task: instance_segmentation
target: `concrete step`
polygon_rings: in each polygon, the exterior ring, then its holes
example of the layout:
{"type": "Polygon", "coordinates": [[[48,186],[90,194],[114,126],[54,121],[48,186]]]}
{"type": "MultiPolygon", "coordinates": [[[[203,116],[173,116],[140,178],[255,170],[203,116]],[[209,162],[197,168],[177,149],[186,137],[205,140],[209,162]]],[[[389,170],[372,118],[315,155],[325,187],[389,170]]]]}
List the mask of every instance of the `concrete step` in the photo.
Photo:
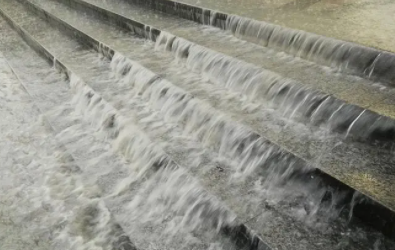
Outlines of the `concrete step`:
{"type": "MultiPolygon", "coordinates": [[[[111,48],[113,46],[117,48],[126,48],[122,42],[117,43],[115,42],[110,46],[106,45],[98,41],[101,41],[94,38],[99,37],[100,32],[91,34],[84,33],[89,29],[84,25],[76,27],[76,23],[75,23],[70,20],[62,20],[67,16],[60,16],[61,11],[54,16],[49,13],[44,11],[37,6],[28,4],[30,2],[25,2],[30,8],[40,15],[46,20],[52,24],[57,27],[61,27],[61,31],[62,30],[66,32],[73,37],[77,38],[79,42],[87,45],[101,53],[110,60],[114,60],[117,59],[122,61],[124,57],[119,56],[114,59],[114,55],[120,55],[120,53],[115,53],[115,49],[111,48]],[[79,29],[83,29],[85,26],[86,30],[82,31],[79,29]]],[[[347,193],[352,194],[354,190],[350,189],[349,187],[345,186],[338,182],[334,179],[320,171],[316,169],[308,167],[306,172],[303,172],[304,166],[309,165],[302,160],[299,159],[293,155],[285,151],[280,149],[275,145],[271,147],[271,142],[264,139],[264,141],[259,141],[259,143],[255,143],[255,145],[260,145],[264,145],[266,149],[264,150],[270,149],[270,153],[268,159],[264,159],[265,161],[274,159],[277,164],[285,167],[285,169],[291,169],[291,173],[296,173],[296,179],[300,179],[300,175],[298,173],[303,173],[301,175],[309,178],[302,178],[303,181],[307,181],[306,185],[307,187],[310,184],[315,183],[315,181],[308,181],[308,180],[312,175],[318,178],[322,178],[326,182],[324,186],[331,187],[335,190],[339,190],[344,191],[347,193]],[[302,171],[300,171],[299,164],[300,164],[302,171]]],[[[37,37],[43,39],[41,42],[46,42],[53,47],[53,51],[59,51],[56,58],[67,58],[64,60],[70,60],[66,64],[74,67],[74,71],[78,71],[78,74],[84,74],[84,70],[75,68],[77,64],[77,60],[82,58],[73,58],[73,54],[58,49],[59,45],[63,45],[63,43],[56,44],[56,43],[51,45],[50,41],[47,36],[44,40],[45,34],[41,32],[44,30],[48,31],[50,28],[40,30],[36,30],[30,26],[31,24],[29,23],[30,19],[26,19],[25,15],[22,20],[21,18],[19,22],[26,22],[26,27],[29,27],[30,32],[34,33],[37,37]]],[[[260,133],[250,134],[246,133],[247,137],[236,145],[232,145],[233,148],[239,148],[243,144],[243,148],[246,147],[248,148],[248,145],[254,145],[254,144],[251,142],[255,142],[256,136],[260,137],[261,135],[260,133]],[[253,140],[248,141],[248,138],[253,139],[253,140]]],[[[362,214],[366,209],[366,205],[361,205],[357,205],[354,209],[354,213],[362,218],[370,216],[366,214],[362,214]]],[[[381,206],[376,203],[376,206],[372,206],[379,210],[376,210],[376,215],[380,214],[386,216],[385,219],[391,218],[386,215],[382,214],[381,211],[391,211],[390,209],[381,206]],[[381,210],[380,209],[385,209],[381,210]]],[[[167,98],[174,91],[171,86],[163,95],[167,98]]],[[[259,231],[263,230],[255,225],[251,221],[246,225],[253,225],[253,229],[259,231]]],[[[356,196],[350,195],[352,196],[348,197],[349,201],[347,202],[356,202],[356,196]]],[[[125,72],[127,75],[130,71],[133,73],[139,73],[132,70],[136,70],[136,66],[132,66],[133,69],[125,72]]],[[[384,228],[389,225],[380,225],[382,231],[391,232],[384,228]]],[[[172,76],[171,80],[177,82],[178,80],[175,75],[168,74],[172,76]]],[[[222,112],[225,112],[225,110],[221,110],[222,105],[217,105],[216,109],[222,112]]],[[[207,92],[199,95],[198,94],[199,98],[207,97],[207,92]]],[[[141,71],[146,73],[144,74],[153,75],[149,71],[145,71],[141,71]]],[[[287,216],[283,215],[282,220],[287,221],[287,216]]],[[[163,39],[167,39],[169,37],[163,37],[165,33],[159,38],[163,39]]],[[[232,125],[229,119],[229,126],[239,126],[237,125],[232,125]]],[[[151,34],[151,37],[154,37],[155,32],[147,34],[151,34]]],[[[198,104],[199,107],[204,107],[204,104],[198,104]]],[[[308,244],[314,244],[314,241],[309,241],[308,244]]],[[[159,79],[154,75],[151,79],[159,79]]],[[[245,229],[240,229],[235,231],[241,232],[245,229]]],[[[57,40],[61,41],[62,39],[56,36],[57,40]]],[[[94,81],[87,79],[87,81],[93,83],[94,81]]],[[[161,82],[158,83],[165,85],[166,82],[161,82]]],[[[222,194],[220,192],[215,194],[219,196],[222,194]]],[[[209,106],[214,102],[209,101],[209,106]]],[[[21,11],[15,13],[23,13],[22,8],[21,11]]],[[[225,189],[217,189],[223,192],[225,189]]],[[[297,226],[291,230],[297,230],[297,226]]],[[[328,249],[334,249],[330,245],[328,249]]],[[[71,50],[75,46],[70,46],[71,50]]],[[[259,147],[254,149],[259,151],[259,147]]],[[[315,246],[319,248],[319,243],[315,246]]],[[[62,47],[67,48],[67,45],[62,47]]],[[[226,193],[221,195],[226,196],[226,193]]],[[[90,63],[88,60],[86,64],[90,63]]],[[[120,88],[118,92],[122,91],[120,88]]],[[[219,130],[218,133],[222,134],[219,130]]],[[[14,5],[10,10],[14,8],[14,5]]],[[[104,25],[102,22],[100,25],[104,25]]],[[[91,75],[87,75],[88,78],[91,75]]],[[[230,198],[228,202],[232,200],[230,198]]],[[[242,228],[246,228],[244,225],[242,228]]],[[[109,40],[105,43],[107,44],[109,40]]],[[[266,151],[262,151],[262,153],[266,151]]],[[[211,190],[215,190],[214,188],[211,190]]],[[[368,199],[370,198],[364,197],[368,199]]],[[[225,232],[228,230],[224,230],[225,232]]]]}
{"type": "Polygon", "coordinates": [[[393,86],[395,78],[393,67],[395,58],[393,53],[376,49],[353,43],[339,40],[299,30],[287,28],[277,25],[244,17],[206,8],[196,6],[178,1],[168,0],[130,0],[126,1],[118,1],[118,3],[123,2],[129,4],[137,5],[195,22],[213,26],[232,31],[235,35],[263,46],[286,52],[318,63],[341,69],[343,71],[353,73],[367,78],[381,81],[393,86]]]}
{"type": "MultiPolygon", "coordinates": [[[[356,174],[354,168],[347,173],[350,164],[354,164],[359,167],[358,171],[361,175],[372,172],[371,163],[377,162],[377,159],[383,159],[383,151],[373,149],[359,146],[358,151],[360,152],[356,152],[354,144],[338,145],[340,141],[332,141],[335,151],[331,146],[320,144],[317,146],[313,146],[313,150],[309,152],[311,156],[307,156],[306,151],[302,151],[299,149],[304,149],[303,144],[304,143],[303,138],[294,138],[295,131],[291,131],[280,139],[274,137],[270,137],[270,133],[276,135],[275,131],[267,133],[267,128],[263,129],[259,127],[252,125],[253,123],[247,124],[255,129],[259,135],[263,133],[260,131],[266,131],[265,137],[275,141],[278,144],[285,148],[289,148],[291,143],[291,151],[294,152],[303,159],[307,159],[310,165],[317,166],[316,162],[317,158],[312,158],[318,156],[320,161],[324,157],[328,157],[328,160],[323,160],[318,167],[333,176],[357,189],[359,191],[370,194],[372,191],[365,192],[367,191],[365,190],[373,187],[369,186],[359,178],[354,178],[360,174],[356,174]],[[374,158],[375,160],[368,164],[369,160],[374,158]],[[357,163],[355,159],[361,159],[361,162],[357,163]],[[361,165],[365,165],[367,168],[360,168],[361,165]],[[334,151],[327,151],[328,148],[334,151]],[[352,152],[351,157],[349,151],[352,152]],[[343,152],[348,152],[347,155],[343,152]]],[[[380,187],[384,191],[379,199],[377,199],[377,192],[372,196],[378,200],[381,202],[386,202],[392,197],[391,192],[386,193],[386,191],[391,189],[391,181],[390,181],[380,187]]],[[[378,160],[382,166],[388,165],[381,174],[374,173],[377,179],[384,180],[388,178],[388,173],[391,173],[392,166],[385,160],[378,160]]],[[[104,33],[92,33],[92,31],[79,25],[79,28],[84,30],[84,32],[89,32],[94,36],[106,40],[106,43],[111,43],[119,48],[126,48],[129,46],[118,44],[110,39],[105,39],[104,33]]],[[[57,15],[67,19],[67,14],[62,16],[61,11],[57,15]]],[[[210,99],[205,94],[200,95],[205,99],[210,99]]],[[[174,75],[169,77],[171,77],[172,81],[177,81],[174,75]]],[[[84,23],[80,20],[79,22],[74,20],[74,24],[79,23],[84,23]]],[[[389,153],[387,159],[392,158],[391,153],[389,153]]],[[[216,109],[221,108],[221,105],[217,105],[216,109]]],[[[72,19],[68,19],[67,22],[73,22],[72,19]]],[[[221,112],[226,112],[223,106],[221,112]]],[[[122,52],[127,54],[127,49],[122,52]]],[[[374,190],[377,190],[377,182],[374,190]]],[[[92,29],[98,29],[98,27],[96,27],[92,29]]],[[[57,9],[61,8],[59,5],[57,9]]]]}
{"type": "Polygon", "coordinates": [[[213,80],[219,76],[232,76],[232,79],[219,79],[229,88],[239,87],[244,91],[258,91],[255,89],[251,90],[251,85],[262,84],[260,91],[251,98],[258,99],[273,99],[279,92],[287,99],[280,105],[276,103],[275,108],[284,108],[288,111],[290,106],[304,110],[308,107],[318,107],[329,94],[330,98],[320,108],[320,112],[314,120],[308,112],[304,114],[303,121],[317,125],[327,124],[331,130],[340,132],[348,137],[352,135],[359,139],[371,141],[385,141],[393,143],[394,126],[393,103],[394,90],[386,88],[382,85],[367,80],[333,72],[328,72],[327,68],[288,56],[282,56],[266,48],[232,38],[225,32],[197,25],[192,22],[185,21],[144,8],[119,1],[108,4],[104,1],[89,0],[89,3],[79,0],[72,0],[73,6],[87,7],[95,9],[99,7],[113,12],[110,19],[131,25],[135,27],[147,27],[148,31],[152,28],[154,35],[150,36],[155,40],[159,30],[166,31],[176,36],[177,45],[173,46],[173,50],[180,50],[180,44],[183,44],[184,48],[189,54],[186,59],[196,63],[187,65],[194,70],[200,70],[207,74],[213,74],[213,80]],[[358,124],[356,128],[347,130],[354,121],[358,124]],[[268,94],[263,91],[274,86],[268,94]],[[188,41],[199,46],[188,46],[188,41]],[[207,53],[203,57],[201,50],[207,53]],[[186,38],[186,41],[177,38],[186,38]],[[224,67],[225,62],[230,64],[224,67]],[[197,60],[201,65],[196,65],[197,60]],[[344,117],[343,113],[349,113],[344,117]],[[365,123],[365,119],[371,121],[365,123]],[[207,52],[212,49],[213,53],[207,52]]]}

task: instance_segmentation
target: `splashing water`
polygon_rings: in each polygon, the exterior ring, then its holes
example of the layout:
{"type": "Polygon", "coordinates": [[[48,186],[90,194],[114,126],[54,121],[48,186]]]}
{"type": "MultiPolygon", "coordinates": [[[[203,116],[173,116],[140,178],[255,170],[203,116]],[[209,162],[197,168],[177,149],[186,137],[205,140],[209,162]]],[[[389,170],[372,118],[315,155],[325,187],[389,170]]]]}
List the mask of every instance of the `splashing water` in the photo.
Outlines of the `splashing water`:
{"type": "MultiPolygon", "coordinates": [[[[28,116],[30,120],[21,118],[17,123],[24,129],[16,129],[8,125],[8,135],[18,146],[2,145],[2,149],[19,149],[18,153],[6,151],[1,154],[7,163],[4,168],[19,179],[11,189],[6,181],[1,184],[2,189],[29,192],[25,197],[34,207],[9,197],[3,199],[6,204],[14,202],[12,207],[2,206],[1,210],[10,214],[15,213],[4,230],[20,230],[21,234],[25,232],[36,232],[27,240],[31,249],[37,246],[50,248],[79,249],[236,249],[223,234],[223,228],[236,226],[240,223],[258,223],[257,217],[267,219],[256,228],[272,228],[276,226],[285,231],[290,223],[300,226],[295,234],[329,235],[323,242],[329,242],[347,222],[336,222],[344,211],[353,213],[344,201],[349,194],[327,188],[313,169],[256,133],[233,116],[219,111],[216,107],[119,53],[115,54],[110,62],[90,50],[78,47],[61,36],[54,40],[53,50],[58,49],[60,57],[72,65],[76,72],[70,74],[68,82],[42,65],[40,59],[25,50],[8,56],[30,92],[30,97],[22,89],[15,95],[12,84],[18,84],[8,69],[0,73],[1,77],[12,83],[0,95],[5,96],[4,118],[13,107],[12,101],[30,100],[29,104],[17,110],[21,117],[28,116]],[[27,153],[26,158],[9,159],[6,155],[27,153]],[[24,178],[29,179],[35,189],[26,189],[24,178]],[[30,106],[32,98],[38,107],[34,112],[30,106]],[[34,211],[12,211],[17,207],[34,211]],[[23,228],[21,224],[27,224],[33,228],[23,228]],[[31,214],[21,220],[21,214],[31,214]],[[13,160],[19,163],[15,169],[13,160]]],[[[277,75],[209,51],[163,32],[156,42],[157,51],[175,53],[176,61],[185,60],[189,68],[202,75],[209,82],[245,97],[246,103],[251,101],[261,105],[270,105],[285,117],[318,120],[322,119],[321,107],[328,112],[329,98],[277,75]],[[238,68],[237,74],[229,73],[238,68]]],[[[365,113],[358,112],[345,130],[347,135],[356,130],[365,113]]],[[[335,124],[337,113],[342,114],[342,103],[334,103],[329,110],[336,111],[329,120],[335,124]]],[[[354,232],[344,236],[347,247],[350,238],[366,240],[366,235],[359,236],[354,232]]],[[[101,45],[98,51],[105,55],[109,52],[101,45]]],[[[351,208],[358,200],[353,198],[351,208]]],[[[373,246],[380,247],[380,241],[373,246]]]]}

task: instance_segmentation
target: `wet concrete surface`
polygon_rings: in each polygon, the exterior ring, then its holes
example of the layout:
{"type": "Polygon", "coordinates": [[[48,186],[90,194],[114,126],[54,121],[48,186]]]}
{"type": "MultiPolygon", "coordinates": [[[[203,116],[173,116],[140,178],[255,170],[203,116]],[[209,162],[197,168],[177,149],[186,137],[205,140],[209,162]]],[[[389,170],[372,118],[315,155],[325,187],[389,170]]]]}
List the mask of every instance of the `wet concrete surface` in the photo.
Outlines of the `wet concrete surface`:
{"type": "Polygon", "coordinates": [[[395,52],[395,46],[393,42],[395,31],[395,1],[391,0],[245,0],[241,1],[237,0],[178,0],[182,2],[233,14],[240,15],[281,25],[343,40],[349,41],[384,50],[395,52]]]}

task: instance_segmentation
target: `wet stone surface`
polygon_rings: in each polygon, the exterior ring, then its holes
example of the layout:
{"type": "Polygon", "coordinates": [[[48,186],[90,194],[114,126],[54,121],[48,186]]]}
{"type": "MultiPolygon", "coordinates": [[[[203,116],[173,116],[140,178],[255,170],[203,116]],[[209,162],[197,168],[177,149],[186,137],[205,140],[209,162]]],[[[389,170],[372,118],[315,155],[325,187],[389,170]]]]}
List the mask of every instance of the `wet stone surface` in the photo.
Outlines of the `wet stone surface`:
{"type": "MultiPolygon", "coordinates": [[[[71,185],[64,185],[60,176],[49,167],[49,203],[53,197],[65,207],[61,214],[52,213],[54,219],[69,213],[53,242],[67,246],[76,240],[75,250],[97,244],[103,249],[121,248],[129,249],[237,249],[244,246],[250,249],[266,249],[253,234],[246,238],[250,229],[275,249],[392,249],[393,242],[370,227],[379,226],[388,235],[393,234],[391,225],[376,225],[360,219],[373,216],[362,211],[378,209],[362,202],[364,197],[340,184],[332,183],[313,167],[318,167],[366,194],[379,199],[388,206],[393,206],[393,164],[392,149],[353,141],[351,135],[354,129],[368,131],[372,126],[366,124],[370,114],[343,104],[331,98],[322,109],[327,99],[324,94],[317,99],[309,99],[309,90],[272,75],[258,75],[270,79],[257,86],[261,79],[246,81],[259,70],[249,68],[242,62],[224,56],[165,32],[156,37],[156,44],[89,15],[49,0],[34,1],[64,22],[78,28],[72,32],[65,33],[29,12],[20,3],[3,0],[1,7],[34,38],[50,50],[54,57],[63,62],[74,72],[62,91],[70,95],[65,100],[54,98],[60,102],[57,107],[50,107],[43,95],[33,96],[49,108],[48,114],[58,127],[58,139],[65,143],[79,166],[76,171],[62,169],[62,173],[72,174],[72,178],[63,178],[71,185]],[[82,45],[81,31],[91,36],[94,47],[82,45]],[[224,69],[234,71],[231,78],[224,69]]],[[[228,34],[212,35],[217,30],[203,29],[196,24],[166,16],[145,14],[135,9],[130,15],[190,38],[197,33],[208,40],[199,37],[193,42],[208,45],[213,40],[213,49],[221,50],[221,42],[229,38],[228,34]]],[[[240,40],[228,40],[223,52],[239,58],[245,53],[252,53],[253,47],[231,51],[231,46],[240,47],[240,40]]],[[[26,63],[22,54],[7,54],[24,73],[26,63]]],[[[49,96],[59,94],[58,90],[47,88],[42,84],[38,85],[49,96]]],[[[37,84],[41,80],[36,71],[31,69],[24,79],[30,74],[37,84]]],[[[132,9],[119,3],[112,6],[122,7],[125,15],[132,9]]],[[[8,39],[18,40],[8,26],[8,39]]],[[[390,130],[374,134],[383,137],[391,134],[390,130]]],[[[277,67],[289,57],[277,60],[277,67]]],[[[46,14],[45,20],[54,20],[46,14]]],[[[387,216],[384,211],[375,213],[387,216]]],[[[373,219],[380,224],[382,219],[373,219]]]]}

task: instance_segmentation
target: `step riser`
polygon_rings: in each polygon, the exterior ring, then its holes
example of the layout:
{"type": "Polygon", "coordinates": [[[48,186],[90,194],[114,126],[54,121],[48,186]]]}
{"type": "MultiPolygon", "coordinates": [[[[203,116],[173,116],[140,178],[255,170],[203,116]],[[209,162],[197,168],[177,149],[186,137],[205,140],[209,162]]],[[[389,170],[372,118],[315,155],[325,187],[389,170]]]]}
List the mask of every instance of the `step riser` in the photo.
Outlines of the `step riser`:
{"type": "Polygon", "coordinates": [[[379,142],[389,147],[395,140],[395,121],[373,112],[332,97],[327,98],[326,94],[305,87],[301,84],[290,79],[284,78],[272,72],[210,50],[152,27],[100,8],[80,0],[71,0],[67,2],[72,7],[93,14],[99,18],[106,20],[120,27],[152,41],[157,42],[157,48],[173,52],[175,57],[186,61],[187,66],[193,70],[203,74],[209,75],[211,80],[216,84],[221,85],[234,91],[244,93],[251,101],[263,102],[275,109],[285,117],[305,123],[328,128],[334,132],[343,134],[348,139],[371,143],[379,142]],[[373,122],[364,122],[368,120],[373,122]]]}
{"type": "Polygon", "coordinates": [[[344,134],[347,137],[357,140],[370,142],[374,141],[389,142],[391,145],[395,138],[395,121],[389,118],[381,116],[376,113],[348,103],[311,89],[304,86],[292,80],[284,78],[272,72],[260,69],[254,66],[215,52],[180,38],[174,36],[163,31],[157,39],[157,47],[166,50],[171,51],[177,59],[184,60],[189,68],[202,74],[210,76],[210,80],[219,85],[244,94],[253,101],[260,102],[267,102],[267,105],[277,110],[284,116],[293,119],[309,124],[326,126],[332,131],[344,134]],[[364,122],[367,120],[376,122],[364,122]]]}
{"type": "Polygon", "coordinates": [[[142,5],[149,8],[202,24],[214,26],[223,29],[232,31],[235,35],[263,46],[272,48],[321,64],[340,69],[340,70],[361,76],[365,78],[384,82],[395,87],[395,55],[392,53],[375,49],[352,43],[334,39],[298,30],[291,29],[268,23],[238,16],[219,12],[169,0],[123,0],[126,2],[134,4],[142,5]]]}

